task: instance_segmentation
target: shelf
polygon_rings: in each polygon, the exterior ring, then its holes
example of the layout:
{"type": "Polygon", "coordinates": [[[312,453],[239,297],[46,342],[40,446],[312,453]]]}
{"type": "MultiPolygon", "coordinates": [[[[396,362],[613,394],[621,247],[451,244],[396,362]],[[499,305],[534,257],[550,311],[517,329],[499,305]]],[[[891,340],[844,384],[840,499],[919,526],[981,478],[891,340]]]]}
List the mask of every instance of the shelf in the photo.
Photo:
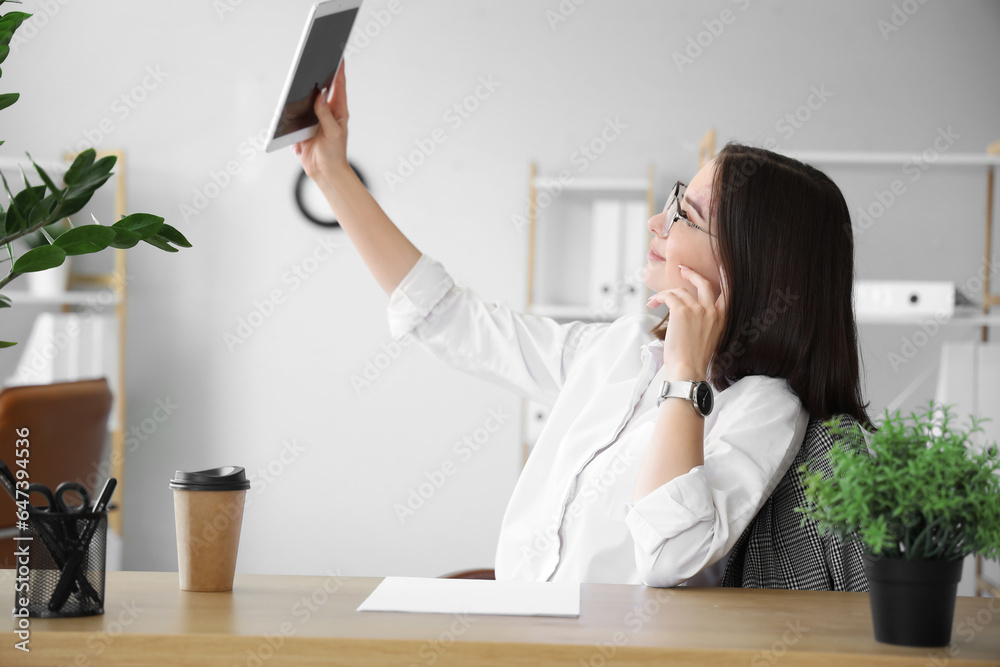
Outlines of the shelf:
{"type": "Polygon", "coordinates": [[[52,295],[39,295],[23,290],[12,290],[3,292],[11,301],[12,305],[44,304],[55,305],[66,305],[107,306],[116,305],[120,300],[120,296],[111,289],[105,290],[74,290],[52,295]]]}
{"type": "Polygon", "coordinates": [[[858,324],[892,325],[915,326],[925,323],[934,322],[942,326],[1000,326],[1000,315],[984,315],[979,307],[956,307],[954,315],[946,320],[938,320],[936,316],[932,314],[917,316],[891,318],[887,317],[879,318],[870,317],[857,319],[858,324]]]}
{"type": "Polygon", "coordinates": [[[650,186],[649,181],[644,179],[602,178],[574,179],[569,182],[565,183],[554,177],[535,177],[534,184],[537,188],[587,191],[600,190],[646,193],[650,186]]]}
{"type": "Polygon", "coordinates": [[[563,304],[544,304],[534,303],[527,311],[532,314],[556,318],[569,318],[596,321],[613,321],[625,313],[606,313],[602,315],[596,315],[595,313],[598,309],[583,305],[563,304]]]}
{"type": "MultiPolygon", "coordinates": [[[[38,175],[31,161],[27,159],[4,157],[0,159],[0,171],[6,171],[11,172],[16,171],[20,168],[24,169],[25,173],[34,175],[37,179],[38,175]]],[[[48,160],[34,160],[38,165],[49,174],[57,173],[61,174],[68,170],[69,165],[65,163],[48,160]]]]}
{"type": "Polygon", "coordinates": [[[789,157],[808,163],[866,165],[904,165],[910,163],[921,163],[957,166],[1000,166],[1000,155],[972,153],[943,153],[931,147],[937,156],[932,160],[925,159],[921,152],[874,152],[852,151],[807,151],[783,153],[789,157]]]}

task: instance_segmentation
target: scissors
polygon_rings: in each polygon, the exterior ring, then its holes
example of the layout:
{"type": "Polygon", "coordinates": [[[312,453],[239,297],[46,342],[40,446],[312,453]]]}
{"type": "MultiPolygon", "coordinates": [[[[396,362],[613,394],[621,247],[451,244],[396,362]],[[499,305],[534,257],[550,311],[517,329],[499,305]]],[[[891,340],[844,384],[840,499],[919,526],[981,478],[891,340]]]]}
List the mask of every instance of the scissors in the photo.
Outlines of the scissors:
{"type": "MultiPolygon", "coordinates": [[[[86,487],[77,482],[64,481],[54,491],[44,484],[32,483],[28,485],[29,511],[35,513],[59,513],[69,515],[90,511],[90,497],[86,487]],[[65,498],[66,493],[76,493],[80,498],[80,504],[69,503],[65,498]],[[45,497],[46,505],[38,505],[31,501],[31,496],[36,493],[45,497]]],[[[70,552],[79,543],[79,536],[76,529],[76,518],[67,521],[53,522],[36,522],[36,528],[60,569],[64,566],[64,562],[70,552]],[[50,527],[53,534],[47,534],[50,527]],[[54,544],[49,543],[50,539],[54,544]]],[[[85,592],[93,598],[98,599],[88,581],[79,581],[83,577],[74,577],[73,591],[77,590],[76,583],[84,584],[85,592]]]]}
{"type": "Polygon", "coordinates": [[[88,511],[90,503],[89,491],[82,484],[72,481],[65,481],[60,484],[54,492],[46,485],[38,483],[32,483],[28,485],[29,502],[31,493],[40,493],[46,500],[47,506],[39,506],[31,503],[34,508],[39,511],[66,513],[74,513],[88,511]],[[79,505],[67,503],[64,498],[66,492],[73,492],[80,496],[81,501],[79,505]]]}
{"type": "MultiPolygon", "coordinates": [[[[38,483],[31,483],[28,488],[29,502],[35,512],[43,512],[67,514],[72,514],[89,511],[90,499],[87,489],[81,484],[73,481],[63,481],[54,492],[46,485],[38,483]],[[67,503],[64,498],[67,492],[77,493],[81,500],[81,504],[77,505],[67,503]],[[31,502],[32,493],[39,493],[46,499],[47,505],[39,506],[31,502]]],[[[76,530],[76,521],[72,520],[57,524],[59,532],[56,536],[66,550],[78,543],[79,537],[76,530]]]]}

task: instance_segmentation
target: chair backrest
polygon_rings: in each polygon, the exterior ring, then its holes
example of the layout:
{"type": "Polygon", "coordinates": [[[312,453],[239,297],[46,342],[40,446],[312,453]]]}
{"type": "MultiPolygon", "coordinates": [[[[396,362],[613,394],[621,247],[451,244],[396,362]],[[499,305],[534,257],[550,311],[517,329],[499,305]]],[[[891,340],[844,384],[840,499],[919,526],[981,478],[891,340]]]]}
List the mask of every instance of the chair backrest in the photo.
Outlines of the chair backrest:
{"type": "MultiPolygon", "coordinates": [[[[78,481],[88,488],[93,503],[96,493],[87,479],[97,471],[108,433],[108,421],[112,400],[109,384],[105,378],[71,382],[5,387],[0,393],[0,457],[16,476],[18,469],[16,452],[26,448],[17,446],[17,429],[28,428],[27,467],[29,482],[45,484],[54,490],[62,481],[78,481]]],[[[0,492],[0,528],[14,527],[16,518],[16,505],[7,493],[0,492]]],[[[13,568],[14,540],[3,540],[0,550],[0,567],[13,568]]]]}
{"type": "MultiPolygon", "coordinates": [[[[838,437],[817,417],[809,422],[802,446],[788,471],[732,549],[720,586],[732,587],[801,589],[867,592],[868,583],[863,567],[863,546],[858,540],[844,540],[831,533],[820,535],[815,522],[809,519],[801,526],[804,514],[792,511],[805,503],[804,485],[798,467],[810,461],[810,470],[819,470],[826,480],[833,474],[827,455],[838,437]]],[[[841,427],[853,429],[854,419],[848,415],[838,415],[841,427]]]]}

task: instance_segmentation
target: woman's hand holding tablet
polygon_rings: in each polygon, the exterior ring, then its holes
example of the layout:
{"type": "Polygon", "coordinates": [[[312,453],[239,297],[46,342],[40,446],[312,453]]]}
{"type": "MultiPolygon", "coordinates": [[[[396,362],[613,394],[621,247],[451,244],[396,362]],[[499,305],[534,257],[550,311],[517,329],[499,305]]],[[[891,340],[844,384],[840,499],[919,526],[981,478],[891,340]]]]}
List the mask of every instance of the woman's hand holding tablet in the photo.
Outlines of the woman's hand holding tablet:
{"type": "Polygon", "coordinates": [[[318,182],[327,174],[338,168],[350,170],[346,154],[349,115],[347,103],[345,63],[342,61],[335,77],[332,94],[324,88],[315,98],[314,111],[320,122],[316,133],[311,137],[294,144],[293,151],[298,155],[304,169],[309,177],[318,182]]]}

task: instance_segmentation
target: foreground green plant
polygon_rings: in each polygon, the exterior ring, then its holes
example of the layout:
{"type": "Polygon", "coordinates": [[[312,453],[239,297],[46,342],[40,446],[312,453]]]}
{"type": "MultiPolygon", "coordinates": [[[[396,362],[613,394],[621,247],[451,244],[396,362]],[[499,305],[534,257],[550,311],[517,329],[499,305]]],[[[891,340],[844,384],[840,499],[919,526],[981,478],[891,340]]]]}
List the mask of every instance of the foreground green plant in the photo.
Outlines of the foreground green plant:
{"type": "MultiPolygon", "coordinates": [[[[23,189],[13,194],[5,176],[0,174],[8,199],[7,209],[0,205],[0,245],[6,246],[7,261],[11,263],[9,271],[0,281],[0,290],[21,274],[47,270],[61,265],[67,256],[97,253],[109,247],[123,249],[132,248],[142,241],[168,252],[177,252],[177,246],[188,248],[192,246],[181,233],[158,216],[141,212],[125,216],[110,226],[103,225],[92,216],[95,224],[73,225],[69,217],[78,212],[88,203],[92,196],[112,175],[116,157],[112,155],[96,159],[96,151],[92,148],[79,153],[63,177],[63,187],[57,186],[51,177],[26,153],[42,183],[32,186],[22,168],[23,189]],[[12,242],[22,237],[42,233],[43,243],[15,258],[12,242]],[[64,218],[71,228],[55,237],[46,231],[49,226],[64,218]]],[[[0,16],[0,63],[4,62],[9,53],[9,45],[15,31],[31,15],[23,12],[8,12],[0,16]]],[[[18,101],[19,93],[0,94],[0,111],[18,101]]],[[[11,305],[9,298],[0,293],[0,309],[11,305]]],[[[0,340],[0,348],[16,344],[0,340]]],[[[0,6],[7,2],[19,2],[19,0],[0,0],[0,6]]]]}
{"type": "Polygon", "coordinates": [[[911,560],[952,560],[976,553],[990,559],[1000,557],[1000,475],[1000,454],[995,442],[976,454],[968,438],[984,420],[970,415],[971,425],[968,431],[949,427],[951,405],[938,406],[938,424],[933,400],[925,412],[901,419],[899,411],[890,419],[887,409],[883,423],[865,445],[865,437],[857,423],[845,430],[835,418],[825,423],[838,438],[828,455],[835,474],[827,479],[808,463],[799,467],[804,476],[806,503],[795,510],[814,520],[820,533],[832,532],[845,539],[859,539],[873,555],[911,560]]]}

